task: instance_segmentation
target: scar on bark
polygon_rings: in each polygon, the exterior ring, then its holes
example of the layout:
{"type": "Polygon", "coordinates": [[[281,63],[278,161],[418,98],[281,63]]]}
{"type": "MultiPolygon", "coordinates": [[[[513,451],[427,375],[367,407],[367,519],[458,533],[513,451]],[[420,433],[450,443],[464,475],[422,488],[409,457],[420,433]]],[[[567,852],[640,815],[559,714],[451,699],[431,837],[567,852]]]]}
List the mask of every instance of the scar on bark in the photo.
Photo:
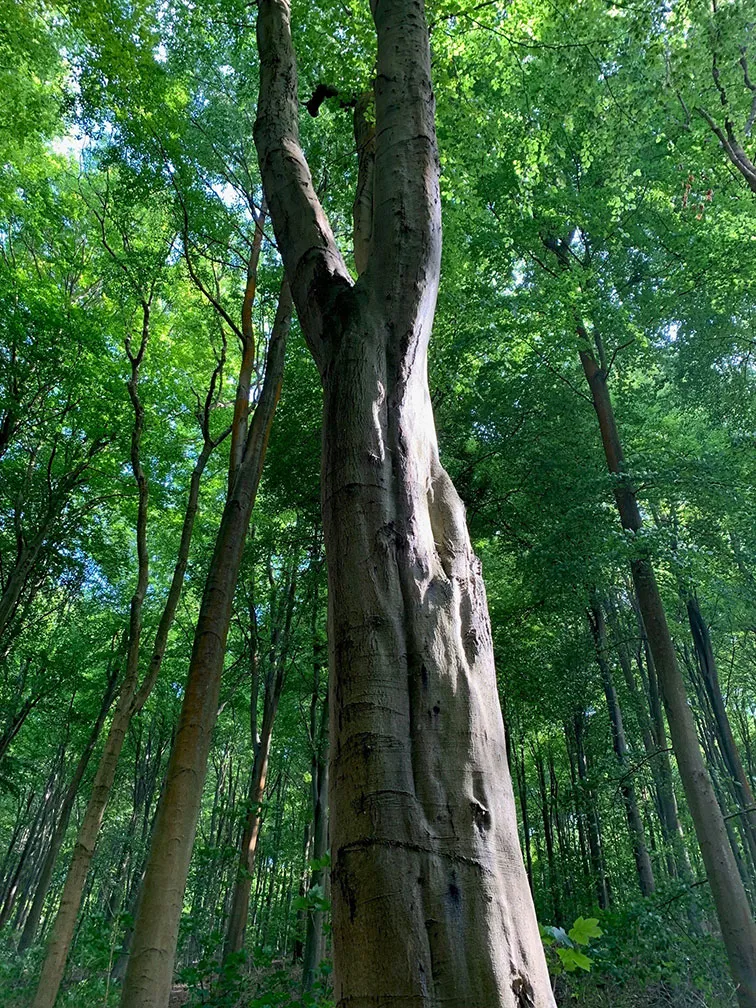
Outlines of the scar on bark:
{"type": "Polygon", "coordinates": [[[513,979],[511,986],[516,999],[517,1008],[535,1008],[534,992],[530,981],[523,974],[516,974],[513,979]]]}
{"type": "Polygon", "coordinates": [[[342,895],[349,908],[350,922],[354,922],[357,910],[355,893],[349,872],[346,866],[343,852],[339,852],[336,863],[332,870],[331,878],[332,884],[338,882],[342,895]]]}
{"type": "Polygon", "coordinates": [[[478,801],[472,801],[473,819],[476,826],[481,833],[485,832],[490,828],[491,822],[491,816],[489,810],[478,801]]]}

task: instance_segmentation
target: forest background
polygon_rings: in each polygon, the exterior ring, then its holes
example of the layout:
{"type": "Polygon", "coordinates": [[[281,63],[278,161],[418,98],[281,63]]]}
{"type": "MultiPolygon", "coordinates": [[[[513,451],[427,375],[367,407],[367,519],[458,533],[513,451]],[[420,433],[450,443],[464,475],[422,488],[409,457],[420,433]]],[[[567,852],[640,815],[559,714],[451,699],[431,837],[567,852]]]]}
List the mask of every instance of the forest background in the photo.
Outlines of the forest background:
{"type": "MultiPolygon", "coordinates": [[[[175,998],[200,1005],[330,1004],[326,782],[327,730],[326,586],[319,512],[320,384],[293,316],[278,407],[264,380],[281,367],[280,263],[263,199],[253,137],[259,71],[253,6],[242,3],[13,3],[0,23],[0,589],[0,1001],[28,1005],[54,948],[62,978],[59,1006],[118,1003],[155,812],[174,735],[205,581],[243,439],[262,415],[264,466],[234,601],[215,731],[181,924],[175,998]],[[70,938],[50,940],[71,863],[79,873],[79,908],[68,899],[70,938]]],[[[734,1004],[710,894],[670,744],[653,662],[629,576],[631,559],[650,558],[655,566],[702,747],[746,893],[756,901],[754,410],[756,183],[751,136],[756,116],[756,21],[749,3],[445,2],[428,5],[441,160],[444,237],[441,293],[431,349],[431,388],[443,460],[463,498],[485,576],[524,858],[558,996],[584,1005],[734,1004]],[[581,358],[588,342],[598,346],[627,460],[623,474],[609,474],[581,358]],[[644,526],[623,532],[612,496],[630,484],[637,492],[644,526]]],[[[320,198],[347,246],[375,62],[369,12],[360,2],[323,5],[302,0],[292,14],[299,61],[302,136],[320,198]]]]}

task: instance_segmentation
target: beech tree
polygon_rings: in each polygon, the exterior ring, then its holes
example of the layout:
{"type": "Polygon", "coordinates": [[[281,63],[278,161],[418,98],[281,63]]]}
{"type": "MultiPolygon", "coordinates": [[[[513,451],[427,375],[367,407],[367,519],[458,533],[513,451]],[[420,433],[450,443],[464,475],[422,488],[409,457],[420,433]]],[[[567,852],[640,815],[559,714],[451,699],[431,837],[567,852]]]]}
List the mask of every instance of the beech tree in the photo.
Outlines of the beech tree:
{"type": "Polygon", "coordinates": [[[377,0],[372,6],[377,42],[374,150],[362,151],[353,248],[359,277],[354,282],[317,197],[298,137],[297,79],[288,0],[261,0],[256,24],[262,75],[255,136],[268,205],[303,331],[320,373],[324,393],[322,495],[329,588],[331,726],[330,809],[335,993],[337,1005],[358,1008],[388,999],[395,1004],[552,1005],[553,999],[520,850],[493,659],[491,633],[480,566],[470,544],[462,503],[439,459],[427,378],[427,353],[438,289],[441,247],[439,180],[427,25],[421,0],[377,0]]]}
{"type": "Polygon", "coordinates": [[[0,648],[0,1004],[28,1008],[38,995],[44,1005],[297,1005],[326,1008],[345,1004],[534,1004],[549,998],[528,903],[534,904],[554,1001],[604,1007],[731,1008],[749,992],[732,981],[723,936],[747,980],[756,874],[756,636],[755,277],[751,263],[756,207],[740,152],[753,164],[753,27],[749,4],[675,0],[667,6],[518,0],[429,7],[426,33],[419,8],[403,0],[314,4],[262,2],[263,92],[255,28],[259,8],[237,0],[46,3],[36,11],[16,3],[0,30],[0,78],[9,97],[0,146],[0,588],[10,590],[0,648]],[[279,382],[262,380],[282,365],[282,341],[269,339],[283,258],[303,320],[288,339],[286,373],[260,481],[260,465],[279,382]],[[621,472],[607,467],[587,362],[605,426],[621,433],[621,472]],[[137,357],[144,321],[151,336],[128,395],[124,334],[137,357]],[[643,615],[650,603],[667,621],[663,651],[643,615]],[[231,425],[198,476],[206,437],[231,425]],[[321,438],[328,566],[319,515],[321,438]],[[505,786],[504,754],[514,776],[516,820],[505,786]],[[444,241],[436,304],[440,205],[444,241]],[[483,560],[485,602],[470,547],[483,560]],[[632,569],[657,587],[636,592],[632,569]],[[429,106],[428,34],[436,109],[429,106]]]}

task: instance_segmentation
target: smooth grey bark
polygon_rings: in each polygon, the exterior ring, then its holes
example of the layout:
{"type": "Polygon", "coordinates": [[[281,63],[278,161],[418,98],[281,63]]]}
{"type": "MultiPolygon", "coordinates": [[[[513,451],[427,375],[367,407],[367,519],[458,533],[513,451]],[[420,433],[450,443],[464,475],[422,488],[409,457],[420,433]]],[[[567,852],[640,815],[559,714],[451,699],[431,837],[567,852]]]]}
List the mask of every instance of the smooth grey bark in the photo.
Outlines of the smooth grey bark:
{"type": "Polygon", "coordinates": [[[439,180],[427,25],[422,0],[377,0],[371,5],[378,43],[372,194],[361,193],[360,205],[373,207],[367,251],[361,244],[366,229],[357,222],[365,270],[354,283],[320,205],[298,137],[298,95],[288,0],[260,0],[257,27],[262,76],[255,137],[271,218],[305,337],[318,366],[324,391],[322,501],[329,584],[332,896],[335,1001],[339,1008],[370,1008],[389,1002],[396,1008],[471,1008],[546,1008],[554,1003],[521,853],[494,667],[490,627],[480,566],[470,545],[462,503],[440,462],[427,380],[427,351],[437,296],[441,244],[439,180]]]}

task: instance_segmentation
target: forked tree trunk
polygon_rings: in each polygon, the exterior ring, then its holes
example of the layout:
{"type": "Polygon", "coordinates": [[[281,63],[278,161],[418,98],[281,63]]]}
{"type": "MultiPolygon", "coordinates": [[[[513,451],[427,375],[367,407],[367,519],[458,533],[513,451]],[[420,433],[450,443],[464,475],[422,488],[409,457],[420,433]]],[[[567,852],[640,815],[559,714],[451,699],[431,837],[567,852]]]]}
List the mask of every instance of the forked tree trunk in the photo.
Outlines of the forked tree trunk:
{"type": "MultiPolygon", "coordinates": [[[[700,748],[697,734],[652,564],[647,558],[640,556],[631,561],[631,571],[636,594],[667,713],[672,744],[710,885],[740,1008],[756,1008],[756,926],[728,839],[726,826],[700,748]]],[[[623,454],[607,384],[607,373],[587,350],[581,350],[580,357],[597,416],[608,469],[616,479],[614,495],[622,527],[634,535],[642,529],[642,521],[634,490],[625,470],[623,454]]],[[[578,333],[587,341],[587,335],[581,326],[578,333]]]]}
{"type": "Polygon", "coordinates": [[[165,786],[159,804],[135,927],[132,950],[124,980],[121,1008],[166,1008],[169,998],[184,894],[198,818],[212,734],[217,717],[221,676],[234,596],[248,528],[264,462],[268,439],[281,387],[286,340],[290,323],[291,303],[288,286],[284,282],[268,350],[264,384],[249,427],[233,487],[225,505],[202,598],[179,723],[166,774],[165,786]]]}
{"type": "MultiPolygon", "coordinates": [[[[437,158],[427,25],[421,0],[376,0],[372,7],[377,36],[376,119],[370,238],[360,279],[353,283],[316,195],[298,137],[298,99],[288,0],[260,0],[257,27],[261,64],[261,87],[255,136],[271,218],[304,333],[319,369],[324,392],[322,501],[329,584],[331,729],[330,797],[335,998],[338,1008],[431,1008],[546,1008],[554,1003],[519,845],[483,580],[467,532],[464,508],[439,460],[427,378],[427,351],[437,294],[441,245],[437,158]]],[[[365,224],[360,226],[356,247],[364,250],[365,224]]]]}

